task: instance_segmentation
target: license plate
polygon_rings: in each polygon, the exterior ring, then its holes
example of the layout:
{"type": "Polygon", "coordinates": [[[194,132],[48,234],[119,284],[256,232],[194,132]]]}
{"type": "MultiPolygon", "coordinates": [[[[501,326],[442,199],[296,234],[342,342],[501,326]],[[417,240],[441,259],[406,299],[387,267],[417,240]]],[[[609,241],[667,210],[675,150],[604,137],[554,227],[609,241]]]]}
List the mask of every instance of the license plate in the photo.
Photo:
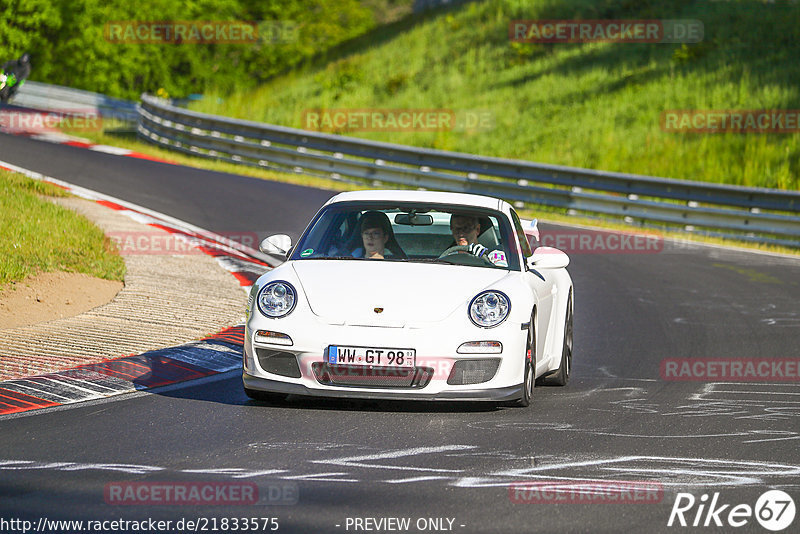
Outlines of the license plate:
{"type": "Polygon", "coordinates": [[[415,361],[415,349],[409,349],[385,348],[365,347],[343,346],[335,346],[331,345],[328,350],[328,364],[371,366],[406,368],[413,368],[415,361]]]}

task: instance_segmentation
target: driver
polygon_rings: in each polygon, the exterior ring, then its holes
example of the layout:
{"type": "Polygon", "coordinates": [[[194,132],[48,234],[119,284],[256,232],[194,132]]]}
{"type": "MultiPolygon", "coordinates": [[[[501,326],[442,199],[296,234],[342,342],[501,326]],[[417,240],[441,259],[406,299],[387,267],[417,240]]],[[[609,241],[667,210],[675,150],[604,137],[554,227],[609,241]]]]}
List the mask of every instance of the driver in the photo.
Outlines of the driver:
{"type": "Polygon", "coordinates": [[[478,217],[460,214],[453,214],[450,220],[450,227],[456,245],[468,247],[469,252],[478,257],[484,257],[493,264],[502,267],[507,267],[508,265],[504,251],[500,249],[488,252],[488,248],[478,243],[478,237],[480,233],[480,221],[478,217]]]}

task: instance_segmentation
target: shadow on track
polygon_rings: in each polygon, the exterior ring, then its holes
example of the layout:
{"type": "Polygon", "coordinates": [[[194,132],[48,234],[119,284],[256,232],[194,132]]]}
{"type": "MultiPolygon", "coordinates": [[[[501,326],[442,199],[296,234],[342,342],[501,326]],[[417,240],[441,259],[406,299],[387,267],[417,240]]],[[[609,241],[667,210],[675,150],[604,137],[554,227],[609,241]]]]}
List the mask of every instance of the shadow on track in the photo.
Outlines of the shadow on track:
{"type": "Polygon", "coordinates": [[[194,385],[189,381],[182,387],[159,388],[147,391],[152,394],[166,397],[217,403],[233,406],[238,405],[254,409],[266,409],[359,412],[426,413],[465,413],[496,412],[504,409],[493,403],[471,402],[454,402],[363,400],[333,399],[290,395],[285,402],[257,401],[249,399],[244,393],[240,376],[234,372],[230,372],[230,377],[213,382],[194,385]]]}

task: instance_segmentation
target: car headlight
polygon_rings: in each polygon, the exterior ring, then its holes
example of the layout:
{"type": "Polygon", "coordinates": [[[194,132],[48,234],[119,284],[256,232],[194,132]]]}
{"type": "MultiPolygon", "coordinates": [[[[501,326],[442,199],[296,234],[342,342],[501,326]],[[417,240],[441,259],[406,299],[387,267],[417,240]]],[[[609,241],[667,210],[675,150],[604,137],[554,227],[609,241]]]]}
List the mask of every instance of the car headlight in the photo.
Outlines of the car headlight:
{"type": "Polygon", "coordinates": [[[259,292],[256,300],[259,311],[264,315],[274,318],[282,317],[287,315],[293,311],[297,300],[297,293],[293,286],[287,282],[283,281],[277,281],[266,284],[259,292]]]}
{"type": "Polygon", "coordinates": [[[510,299],[503,293],[499,291],[491,290],[480,293],[471,301],[468,311],[471,321],[476,325],[480,327],[489,328],[497,326],[507,318],[510,311],[510,299]]]}

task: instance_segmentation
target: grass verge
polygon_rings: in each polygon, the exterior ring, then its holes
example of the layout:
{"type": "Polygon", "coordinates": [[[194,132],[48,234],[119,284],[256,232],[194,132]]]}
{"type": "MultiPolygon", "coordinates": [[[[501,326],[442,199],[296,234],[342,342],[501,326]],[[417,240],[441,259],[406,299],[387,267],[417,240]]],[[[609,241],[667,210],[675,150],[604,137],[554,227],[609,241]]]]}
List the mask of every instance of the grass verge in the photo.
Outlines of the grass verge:
{"type": "Polygon", "coordinates": [[[89,220],[66,208],[56,205],[41,196],[62,197],[68,195],[63,190],[50,184],[34,180],[20,174],[0,170],[0,290],[10,284],[41,272],[65,271],[82,273],[110,280],[124,280],[125,264],[112,242],[89,220]]]}

